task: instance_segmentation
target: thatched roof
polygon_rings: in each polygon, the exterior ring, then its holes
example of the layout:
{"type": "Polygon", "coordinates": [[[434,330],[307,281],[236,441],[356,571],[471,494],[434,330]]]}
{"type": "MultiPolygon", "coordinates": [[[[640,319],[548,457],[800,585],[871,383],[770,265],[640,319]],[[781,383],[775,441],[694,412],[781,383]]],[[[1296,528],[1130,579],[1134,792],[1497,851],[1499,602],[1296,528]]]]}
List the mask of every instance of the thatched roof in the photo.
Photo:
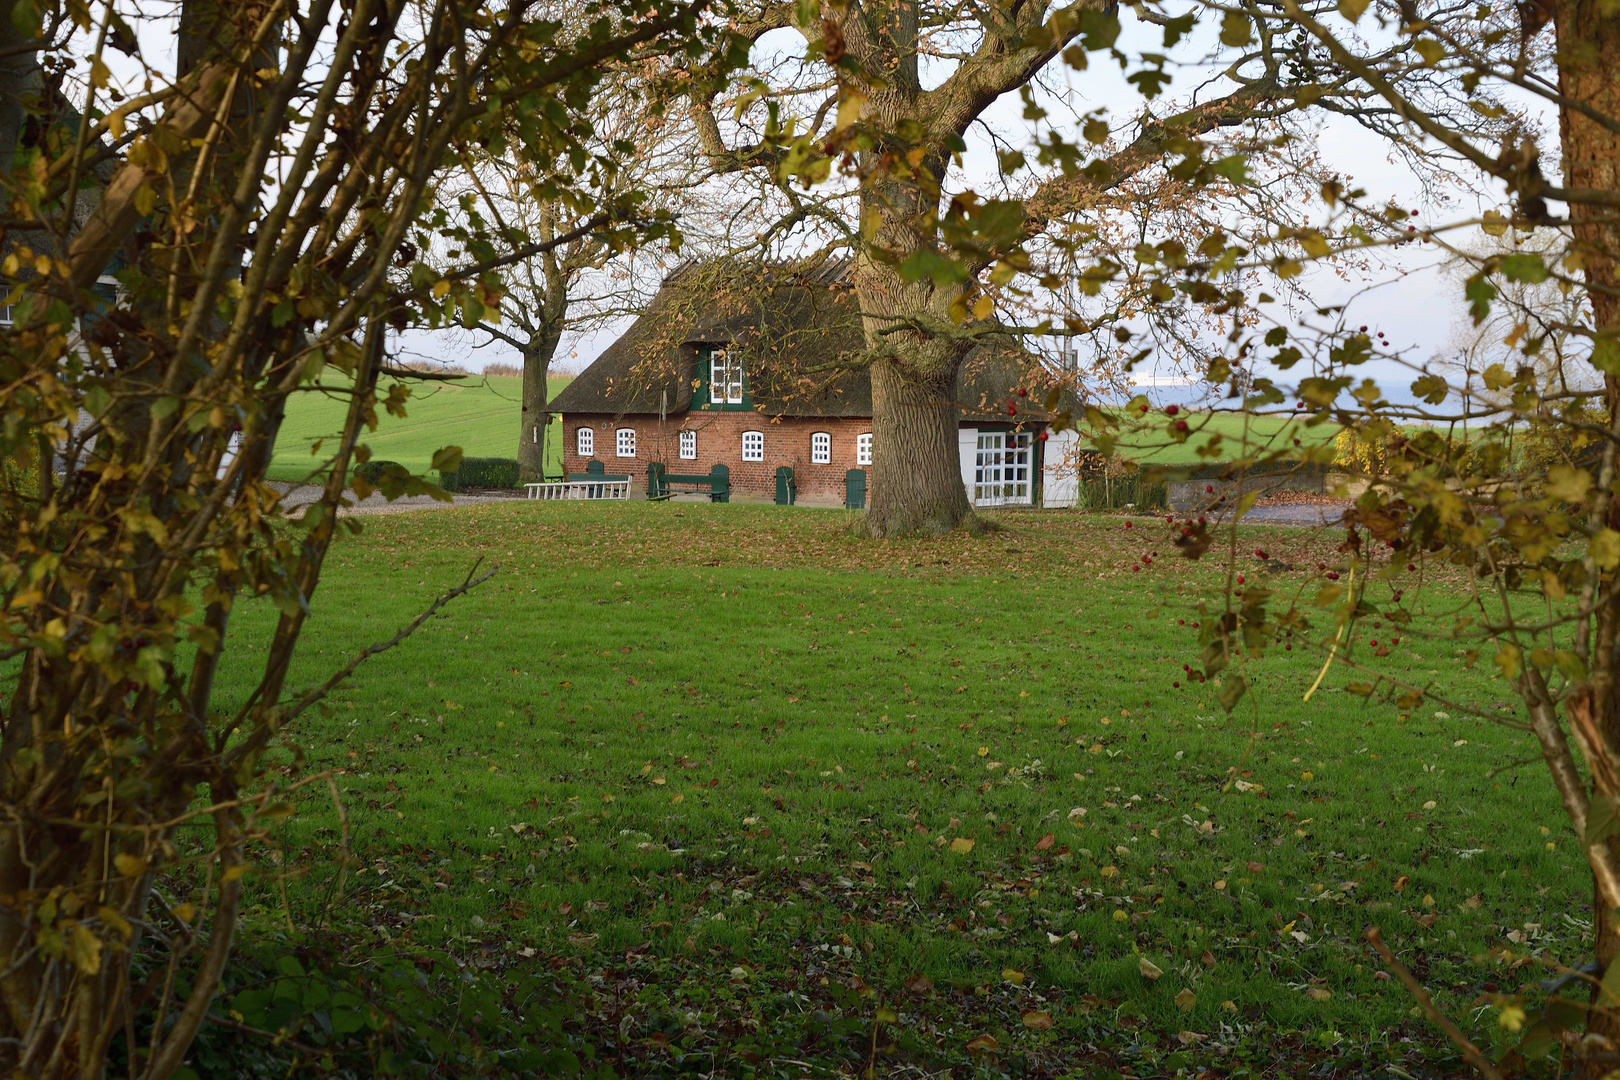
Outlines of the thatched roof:
{"type": "MultiPolygon", "coordinates": [[[[865,346],[857,298],[849,281],[848,262],[826,263],[810,271],[723,262],[684,265],[668,276],[644,313],[549,405],[550,412],[622,415],[683,413],[691,408],[697,349],[725,344],[743,358],[752,408],[768,416],[861,418],[872,416],[870,374],[860,362],[865,346]]],[[[1037,361],[1014,343],[1002,348],[977,347],[963,366],[956,397],[966,420],[1006,419],[1005,408],[1020,387],[1033,387],[1037,361]]],[[[1038,394],[1032,389],[1028,399],[1018,399],[1020,419],[1042,420],[1038,394]]]]}

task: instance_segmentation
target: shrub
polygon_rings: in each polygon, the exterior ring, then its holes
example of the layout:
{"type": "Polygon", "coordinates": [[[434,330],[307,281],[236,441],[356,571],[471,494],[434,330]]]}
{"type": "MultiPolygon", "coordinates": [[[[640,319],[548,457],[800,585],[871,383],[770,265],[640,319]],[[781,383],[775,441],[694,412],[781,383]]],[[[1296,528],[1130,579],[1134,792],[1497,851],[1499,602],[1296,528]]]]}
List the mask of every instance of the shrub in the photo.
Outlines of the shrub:
{"type": "Polygon", "coordinates": [[[464,490],[470,488],[517,488],[519,481],[519,465],[516,459],[492,457],[464,457],[457,472],[441,473],[440,486],[447,491],[464,490]]]}
{"type": "Polygon", "coordinates": [[[1161,510],[1167,507],[1167,484],[1136,473],[1121,476],[1099,475],[1082,476],[1079,484],[1078,507],[1083,510],[1112,511],[1130,507],[1139,512],[1161,510]]]}
{"type": "Polygon", "coordinates": [[[408,475],[408,471],[403,465],[389,460],[373,459],[358,465],[352,470],[353,475],[363,478],[375,484],[377,480],[385,471],[392,472],[396,471],[408,475]]]}

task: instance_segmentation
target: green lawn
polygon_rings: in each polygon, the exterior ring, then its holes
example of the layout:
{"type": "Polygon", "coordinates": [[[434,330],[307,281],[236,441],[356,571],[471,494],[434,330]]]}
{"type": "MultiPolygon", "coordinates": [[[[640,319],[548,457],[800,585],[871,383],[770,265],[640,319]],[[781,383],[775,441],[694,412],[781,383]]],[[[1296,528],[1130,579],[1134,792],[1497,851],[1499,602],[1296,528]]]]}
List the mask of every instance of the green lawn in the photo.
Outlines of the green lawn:
{"type": "MultiPolygon", "coordinates": [[[[995,1075],[1440,1075],[1462,1068],[1395,982],[1380,980],[1361,935],[1374,922],[1474,1038],[1492,1042],[1495,1012],[1481,996],[1546,974],[1490,955],[1523,937],[1564,963],[1583,961],[1590,892],[1583,861],[1541,771],[1490,772],[1535,753],[1530,735],[1425,709],[1409,714],[1344,693],[1337,673],[1308,707],[1300,703],[1322,657],[1306,647],[1245,661],[1253,693],[1231,718],[1181,667],[1197,660],[1196,607],[1216,568],[1175,558],[1151,523],[1059,513],[1007,515],[997,536],[873,544],[851,538],[843,512],[727,505],[518,503],[377,517],[334,551],[301,646],[295,682],[314,683],[367,642],[386,637],[481,558],[502,564],[499,576],[365,668],[322,719],[309,715],[289,730],[315,767],[337,769],[358,864],[341,909],[374,925],[378,944],[444,945],[497,970],[554,969],[585,981],[590,1000],[569,1022],[621,1074],[827,1075],[976,1066],[995,1075]]],[[[331,888],[340,821],[313,787],[276,837],[293,921],[310,922],[331,888]]],[[[1508,700],[1487,670],[1462,671],[1445,636],[1409,631],[1384,663],[1473,704],[1508,700]]],[[[1299,531],[1255,531],[1239,547],[1268,546],[1281,588],[1311,588],[1333,545],[1299,531]]],[[[263,926],[281,923],[283,902],[267,852],[253,877],[263,926]]],[[[1398,580],[1437,629],[1460,589],[1398,580]]],[[[239,704],[255,657],[229,650],[220,707],[239,704]]],[[[240,605],[232,638],[260,641],[274,611],[257,600],[240,605]]]]}
{"type": "MultiPolygon", "coordinates": [[[[374,459],[396,461],[416,473],[428,472],[434,451],[446,445],[460,445],[467,456],[515,458],[521,417],[521,381],[520,377],[471,375],[459,382],[414,382],[406,419],[392,417],[379,407],[379,428],[365,438],[374,459]]],[[[347,398],[313,390],[295,395],[289,404],[268,475],[271,480],[292,481],[304,479],[330,451],[347,407],[347,398]],[[311,457],[311,447],[325,439],[320,455],[311,457]]],[[[555,418],[548,435],[548,461],[552,470],[561,470],[561,420],[555,418]]],[[[550,379],[547,393],[553,397],[570,379],[550,379]]]]}

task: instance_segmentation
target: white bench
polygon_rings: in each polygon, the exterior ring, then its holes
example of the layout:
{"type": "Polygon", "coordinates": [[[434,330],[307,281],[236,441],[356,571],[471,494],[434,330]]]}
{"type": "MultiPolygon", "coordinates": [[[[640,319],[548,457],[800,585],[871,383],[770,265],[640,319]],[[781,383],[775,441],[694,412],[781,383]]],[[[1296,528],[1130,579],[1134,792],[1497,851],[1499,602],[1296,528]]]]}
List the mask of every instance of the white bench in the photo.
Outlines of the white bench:
{"type": "Polygon", "coordinates": [[[627,479],[595,479],[591,480],[574,480],[525,484],[526,497],[530,499],[552,500],[561,499],[607,499],[628,500],[630,496],[631,481],[627,479]]]}

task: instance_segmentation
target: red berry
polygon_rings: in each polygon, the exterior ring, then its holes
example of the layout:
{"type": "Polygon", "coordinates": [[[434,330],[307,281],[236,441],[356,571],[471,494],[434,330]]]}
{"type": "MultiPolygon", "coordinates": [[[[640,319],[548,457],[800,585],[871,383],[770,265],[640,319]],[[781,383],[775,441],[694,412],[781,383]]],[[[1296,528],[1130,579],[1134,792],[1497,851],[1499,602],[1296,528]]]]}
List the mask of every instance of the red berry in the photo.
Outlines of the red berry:
{"type": "Polygon", "coordinates": [[[1189,430],[1189,426],[1187,422],[1183,420],[1177,420],[1174,425],[1175,430],[1181,432],[1185,432],[1189,430]]]}
{"type": "Polygon", "coordinates": [[[1359,327],[1359,332],[1363,333],[1367,332],[1368,328],[1365,324],[1359,327]]]}
{"type": "Polygon", "coordinates": [[[1407,563],[1407,571],[1415,571],[1416,568],[1414,563],[1407,563]]]}
{"type": "Polygon", "coordinates": [[[1244,584],[1245,580],[1244,576],[1240,575],[1235,579],[1238,585],[1244,584]]]}
{"type": "Polygon", "coordinates": [[[1044,442],[1048,441],[1048,432],[1042,431],[1039,436],[1039,440],[1044,443],[1044,442]]]}
{"type": "Polygon", "coordinates": [[[1180,412],[1179,407],[1173,404],[1166,407],[1165,411],[1166,415],[1174,417],[1180,412]]]}
{"type": "Polygon", "coordinates": [[[1179,619],[1178,621],[1178,625],[1185,625],[1185,619],[1179,619]]]}
{"type": "Polygon", "coordinates": [[[1028,393],[1027,389],[1020,387],[1017,391],[1018,396],[1021,398],[1027,397],[1028,393]]]}
{"type": "Polygon", "coordinates": [[[1179,681],[1174,681],[1172,685],[1173,685],[1173,688],[1179,688],[1179,681]]]}
{"type": "Polygon", "coordinates": [[[1301,401],[1296,403],[1296,408],[1303,408],[1305,404],[1301,401]]]}
{"type": "Polygon", "coordinates": [[[1206,485],[1206,493],[1213,493],[1213,489],[1212,485],[1206,485]]]}
{"type": "Polygon", "coordinates": [[[1124,527],[1128,529],[1133,527],[1133,523],[1130,521],[1125,521],[1124,527]]]}
{"type": "Polygon", "coordinates": [[[1397,637],[1391,639],[1391,645],[1397,645],[1400,643],[1400,639],[1397,637]]]}
{"type": "Polygon", "coordinates": [[[1326,576],[1330,580],[1338,580],[1340,575],[1335,571],[1329,571],[1326,576]]]}
{"type": "Polygon", "coordinates": [[[1017,413],[1016,407],[1011,403],[1009,403],[1007,411],[1007,415],[1011,416],[1015,416],[1017,413]]]}
{"type": "Polygon", "coordinates": [[[1291,643],[1285,645],[1285,651],[1291,651],[1292,647],[1291,643]]]}
{"type": "Polygon", "coordinates": [[[1133,572],[1138,572],[1142,569],[1140,565],[1133,565],[1132,568],[1133,572]]]}

